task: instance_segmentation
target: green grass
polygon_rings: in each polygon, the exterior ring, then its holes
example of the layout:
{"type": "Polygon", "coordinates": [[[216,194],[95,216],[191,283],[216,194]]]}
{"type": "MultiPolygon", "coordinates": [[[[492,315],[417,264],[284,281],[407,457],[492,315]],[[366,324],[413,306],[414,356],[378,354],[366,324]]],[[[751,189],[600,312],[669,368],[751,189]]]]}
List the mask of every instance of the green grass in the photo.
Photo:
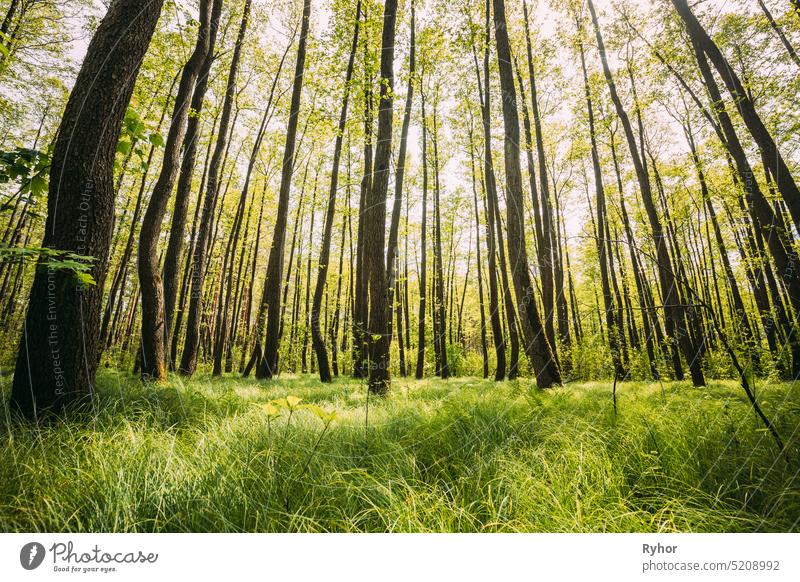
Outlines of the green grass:
{"type": "Polygon", "coordinates": [[[351,379],[324,386],[309,375],[262,383],[238,378],[174,380],[167,387],[143,388],[128,374],[105,371],[100,378],[95,412],[42,428],[18,425],[0,408],[0,531],[530,531],[549,532],[704,531],[797,531],[800,518],[800,437],[800,386],[758,386],[759,399],[787,442],[787,456],[780,458],[734,382],[717,382],[703,390],[684,383],[618,385],[618,414],[614,416],[608,383],[580,384],[540,393],[526,381],[497,384],[477,379],[395,381],[389,398],[369,398],[367,425],[365,385],[351,379]],[[305,409],[270,419],[266,404],[290,394],[338,414],[320,440],[324,422],[305,409]]]}

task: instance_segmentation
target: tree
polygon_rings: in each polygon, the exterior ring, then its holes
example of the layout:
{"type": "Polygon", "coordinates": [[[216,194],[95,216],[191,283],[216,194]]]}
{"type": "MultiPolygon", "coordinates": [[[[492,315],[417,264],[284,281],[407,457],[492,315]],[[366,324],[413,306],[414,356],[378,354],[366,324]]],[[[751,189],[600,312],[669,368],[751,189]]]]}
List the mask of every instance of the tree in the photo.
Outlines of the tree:
{"type": "Polygon", "coordinates": [[[519,119],[506,18],[504,0],[493,0],[494,16],[494,30],[497,47],[497,57],[501,83],[505,140],[504,152],[506,180],[508,244],[510,266],[520,312],[526,354],[536,374],[538,387],[545,389],[561,382],[560,373],[542,325],[535,299],[533,283],[530,277],[524,230],[524,209],[519,145],[520,141],[519,119]]]}
{"type": "Polygon", "coordinates": [[[342,103],[335,141],[328,201],[319,260],[318,271],[313,300],[311,319],[312,345],[316,355],[321,382],[330,382],[332,378],[327,350],[320,326],[320,318],[323,296],[326,285],[334,216],[336,204],[342,143],[346,125],[350,85],[353,74],[356,51],[358,46],[359,26],[361,15],[361,1],[357,0],[356,6],[352,44],[346,69],[342,103]]]}
{"type": "Polygon", "coordinates": [[[181,143],[186,133],[191,97],[203,64],[207,58],[210,47],[211,26],[216,26],[221,10],[221,0],[213,2],[213,16],[210,0],[202,0],[200,4],[199,25],[195,47],[182,72],[166,142],[161,171],[152,192],[149,203],[144,215],[139,239],[138,260],[138,271],[141,290],[142,336],[142,379],[146,381],[164,381],[166,377],[167,352],[166,347],[167,332],[164,317],[164,291],[158,263],[157,245],[161,232],[162,223],[178,172],[181,143]]]}
{"type": "MultiPolygon", "coordinates": [[[[267,312],[266,333],[264,352],[256,368],[257,378],[272,378],[278,371],[278,353],[280,340],[281,284],[283,268],[285,237],[289,200],[295,155],[296,140],[304,73],[311,4],[310,0],[304,0],[301,27],[290,108],[289,120],[287,126],[277,210],[272,244],[269,256],[264,287],[263,300],[267,312]]],[[[256,330],[260,335],[262,330],[256,330]]]]}
{"type": "Polygon", "coordinates": [[[159,19],[163,1],[154,0],[144,5],[134,0],[116,0],[110,7],[93,37],[64,111],[53,153],[48,196],[48,209],[42,246],[93,258],[91,273],[96,285],[76,280],[73,273],[63,269],[37,269],[30,295],[28,309],[19,349],[11,395],[11,406],[27,418],[38,419],[41,414],[51,411],[56,413],[92,394],[98,359],[101,300],[113,225],[114,198],[113,177],[115,151],[125,113],[141,63],[159,19]]]}
{"type": "Polygon", "coordinates": [[[384,250],[385,246],[386,203],[391,159],[393,115],[393,79],[394,49],[397,0],[385,0],[380,65],[380,100],[378,110],[378,126],[372,183],[364,211],[365,264],[369,289],[369,324],[367,332],[370,338],[369,349],[369,390],[376,394],[387,394],[390,385],[389,348],[391,310],[388,301],[388,291],[384,250]]]}
{"type": "Polygon", "coordinates": [[[635,169],[640,191],[651,228],[656,250],[657,270],[660,282],[668,337],[677,342],[689,366],[693,383],[697,386],[706,385],[701,365],[701,355],[697,345],[693,342],[686,324],[686,307],[682,303],[678,293],[678,283],[672,260],[669,253],[667,237],[653,199],[650,179],[642,158],[639,153],[630,120],[623,106],[608,64],[605,47],[592,0],[588,0],[588,3],[604,73],[611,97],[624,130],[630,153],[635,169]]]}
{"type": "Polygon", "coordinates": [[[220,174],[224,166],[223,159],[227,150],[229,127],[236,91],[237,75],[251,7],[251,0],[245,0],[228,76],[217,140],[208,170],[208,176],[196,244],[193,252],[192,261],[191,293],[188,313],[186,337],[180,367],[180,373],[186,376],[192,376],[196,370],[200,337],[200,328],[203,305],[203,289],[206,272],[206,264],[211,236],[211,229],[213,217],[220,191],[220,174]]]}

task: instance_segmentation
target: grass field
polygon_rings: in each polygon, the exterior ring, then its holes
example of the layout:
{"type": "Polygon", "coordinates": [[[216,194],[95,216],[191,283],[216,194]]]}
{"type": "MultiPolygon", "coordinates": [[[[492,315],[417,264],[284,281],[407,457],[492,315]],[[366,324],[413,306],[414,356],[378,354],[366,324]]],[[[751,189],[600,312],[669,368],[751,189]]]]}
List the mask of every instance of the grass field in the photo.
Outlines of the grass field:
{"type": "Polygon", "coordinates": [[[778,456],[773,441],[760,426],[735,382],[719,382],[700,390],[685,383],[625,383],[618,386],[618,413],[614,415],[609,384],[579,384],[540,393],[527,380],[497,384],[477,379],[413,381],[395,380],[389,398],[366,397],[364,384],[350,379],[323,386],[311,375],[258,384],[255,380],[198,378],[184,384],[177,376],[168,387],[144,388],[129,374],[106,371],[100,376],[95,412],[42,428],[15,425],[5,408],[0,411],[0,531],[381,531],[528,531],[547,532],[798,531],[800,516],[800,436],[800,386],[757,386],[759,399],[787,443],[786,457],[778,456]]]}

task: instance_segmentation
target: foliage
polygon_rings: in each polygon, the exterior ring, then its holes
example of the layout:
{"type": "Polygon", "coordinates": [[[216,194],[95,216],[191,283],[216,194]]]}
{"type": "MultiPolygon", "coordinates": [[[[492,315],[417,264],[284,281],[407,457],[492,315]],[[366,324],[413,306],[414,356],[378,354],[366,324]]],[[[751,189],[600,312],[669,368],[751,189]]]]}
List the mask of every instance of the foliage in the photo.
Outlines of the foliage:
{"type": "Polygon", "coordinates": [[[97,283],[91,274],[92,264],[96,258],[67,251],[41,247],[10,247],[4,243],[0,243],[0,264],[19,262],[37,262],[41,268],[71,272],[77,283],[83,286],[91,286],[97,283]]]}
{"type": "MultiPolygon", "coordinates": [[[[40,197],[46,193],[48,188],[48,181],[51,162],[51,151],[42,151],[26,148],[18,148],[10,151],[0,151],[0,184],[17,183],[18,187],[17,193],[13,198],[20,197],[23,202],[33,205],[37,204],[40,197]]],[[[5,212],[11,209],[14,205],[11,200],[7,200],[0,208],[0,212],[5,212]]]]}

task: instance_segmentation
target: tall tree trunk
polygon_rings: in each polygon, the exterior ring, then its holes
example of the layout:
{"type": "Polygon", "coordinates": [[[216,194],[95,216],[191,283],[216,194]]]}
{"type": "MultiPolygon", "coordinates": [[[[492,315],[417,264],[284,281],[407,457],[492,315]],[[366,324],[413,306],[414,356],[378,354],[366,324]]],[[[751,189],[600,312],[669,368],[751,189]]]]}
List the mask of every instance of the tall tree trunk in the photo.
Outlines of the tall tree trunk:
{"type": "Polygon", "coordinates": [[[20,342],[10,400],[11,407],[29,419],[36,419],[46,411],[58,412],[92,393],[98,360],[100,311],[113,225],[114,203],[113,176],[115,150],[138,71],[160,15],[163,1],[153,0],[143,5],[137,0],[117,0],[110,7],[93,37],[63,114],[54,148],[49,182],[48,209],[42,246],[94,257],[91,273],[97,284],[88,286],[77,283],[71,272],[53,269],[37,269],[31,290],[23,334],[20,342]]]}
{"type": "MultiPolygon", "coordinates": [[[[317,359],[321,382],[330,382],[332,378],[331,371],[324,339],[320,329],[320,314],[327,278],[331,241],[337,194],[342,143],[346,125],[350,84],[353,74],[356,51],[358,46],[359,26],[361,15],[361,1],[358,0],[356,6],[353,37],[349,58],[346,70],[340,116],[335,140],[328,201],[322,238],[316,284],[314,292],[311,320],[312,343],[317,359]]],[[[338,295],[337,297],[337,314],[338,318],[338,295]]]]}
{"type": "Polygon", "coordinates": [[[393,67],[397,0],[385,0],[380,65],[380,95],[373,178],[364,214],[365,262],[369,285],[369,320],[368,333],[370,338],[369,349],[370,362],[369,379],[369,390],[376,394],[386,394],[390,385],[389,354],[389,333],[388,324],[391,314],[388,298],[388,291],[384,250],[385,246],[386,203],[391,159],[393,115],[393,67]]]}
{"type": "Polygon", "coordinates": [[[520,142],[519,119],[506,18],[504,0],[493,0],[494,14],[494,29],[497,48],[501,87],[504,97],[502,101],[505,133],[505,146],[504,151],[506,182],[508,245],[510,265],[520,313],[526,354],[534,370],[539,388],[547,388],[562,381],[558,366],[543,328],[536,303],[533,283],[530,276],[524,229],[524,208],[519,146],[520,142]]]}
{"type": "Polygon", "coordinates": [[[427,126],[426,113],[426,97],[425,92],[421,87],[422,145],[422,198],[420,250],[421,257],[418,267],[419,293],[418,328],[417,357],[415,378],[422,379],[424,375],[426,340],[425,330],[427,285],[427,248],[428,244],[427,237],[427,226],[428,185],[429,181],[428,168],[427,126]]]}
{"type": "Polygon", "coordinates": [[[531,86],[531,99],[540,182],[542,238],[538,241],[541,274],[540,278],[542,301],[544,312],[545,333],[554,358],[558,359],[554,320],[555,316],[554,275],[555,252],[553,242],[554,229],[553,216],[550,200],[549,182],[547,177],[546,160],[542,130],[541,119],[530,35],[527,3],[523,0],[523,8],[529,78],[531,86]]]}
{"type": "Polygon", "coordinates": [[[496,184],[492,156],[491,133],[491,99],[489,77],[489,58],[491,27],[491,0],[485,0],[484,12],[485,20],[484,30],[483,81],[482,85],[477,60],[477,55],[473,52],[481,106],[484,143],[483,189],[487,203],[487,250],[489,277],[489,312],[496,358],[495,381],[502,381],[506,375],[506,349],[501,320],[497,274],[495,228],[496,223],[495,215],[498,211],[496,204],[496,184]]]}
{"type": "Polygon", "coordinates": [[[639,153],[630,120],[624,109],[608,64],[604,43],[592,0],[587,0],[593,24],[604,73],[612,100],[623,127],[639,184],[641,194],[652,232],[656,249],[657,267],[660,282],[668,336],[677,342],[689,366],[694,386],[706,385],[701,365],[700,351],[693,343],[686,325],[685,307],[680,301],[678,294],[678,286],[668,248],[668,242],[654,203],[648,174],[642,158],[639,153]]]}
{"type": "MultiPolygon", "coordinates": [[[[386,263],[388,272],[389,300],[390,306],[394,306],[396,299],[395,290],[399,267],[399,252],[398,245],[400,218],[402,207],[402,193],[404,182],[407,146],[407,141],[412,109],[416,67],[416,52],[415,13],[414,0],[411,0],[410,49],[407,89],[395,176],[393,207],[390,225],[386,263]]],[[[404,350],[400,348],[401,362],[405,359],[404,350]]],[[[389,328],[391,332],[391,321],[390,317],[389,328]]],[[[402,324],[398,319],[398,326],[402,324]]],[[[391,333],[389,339],[391,343],[391,333]]]]}
{"type": "Polygon", "coordinates": [[[481,258],[480,231],[480,226],[482,222],[480,218],[476,181],[476,174],[472,127],[470,126],[469,140],[472,184],[475,221],[476,254],[478,289],[478,295],[480,311],[480,338],[481,352],[483,360],[483,377],[488,379],[489,373],[489,364],[485,308],[484,300],[483,277],[481,258]]]}
{"type": "Polygon", "coordinates": [[[191,292],[185,343],[180,366],[180,373],[186,376],[194,375],[197,366],[198,348],[200,341],[200,328],[203,311],[203,285],[205,280],[207,256],[211,256],[208,248],[212,240],[211,233],[211,225],[219,194],[220,173],[224,167],[223,158],[227,150],[230,118],[236,94],[236,83],[242,47],[247,28],[251,5],[251,0],[245,0],[242,17],[232,57],[218,133],[218,137],[209,167],[207,183],[202,214],[192,261],[192,269],[191,292]]]}
{"type": "Polygon", "coordinates": [[[157,257],[157,244],[160,237],[163,220],[179,169],[180,148],[186,131],[191,98],[202,66],[208,55],[211,33],[210,26],[216,26],[221,10],[221,0],[214,0],[212,17],[211,0],[201,0],[199,8],[199,27],[195,48],[183,69],[165,145],[161,170],[143,218],[139,239],[138,256],[138,271],[141,293],[142,335],[141,339],[142,359],[141,374],[144,381],[166,381],[166,363],[167,359],[163,288],[157,257]]]}
{"type": "Polygon", "coordinates": [[[699,40],[692,38],[692,43],[696,59],[724,138],[724,144],[733,159],[738,173],[743,183],[744,199],[743,204],[751,216],[756,229],[766,241],[770,252],[781,275],[781,279],[789,294],[789,298],[795,313],[792,323],[786,326],[787,340],[792,349],[793,371],[795,378],[800,371],[800,342],[795,331],[797,314],[800,314],[800,271],[796,267],[798,257],[789,233],[780,224],[757,182],[744,150],[720,94],[718,86],[706,59],[706,54],[699,40]]]}
{"type": "Polygon", "coordinates": [[[278,372],[278,355],[280,341],[281,283],[283,268],[285,237],[289,199],[293,170],[295,146],[305,65],[307,39],[309,31],[310,9],[311,0],[304,0],[301,29],[295,71],[282,167],[282,171],[272,246],[270,250],[266,275],[264,295],[267,315],[266,336],[263,355],[257,367],[256,374],[259,379],[270,378],[278,372]]]}
{"type": "Polygon", "coordinates": [[[437,332],[434,337],[434,344],[438,347],[439,361],[437,373],[442,379],[447,379],[449,375],[449,368],[447,358],[447,326],[444,288],[445,282],[443,274],[442,234],[441,221],[441,196],[438,147],[438,136],[437,105],[434,101],[433,115],[432,119],[433,123],[432,141],[433,151],[434,181],[434,272],[435,279],[434,284],[434,314],[437,324],[437,332]]]}
{"type": "MultiPolygon", "coordinates": [[[[601,285],[605,309],[605,317],[608,334],[608,339],[615,371],[615,378],[625,378],[627,371],[624,366],[620,348],[620,335],[624,333],[621,320],[617,320],[616,313],[609,280],[609,259],[608,255],[610,243],[606,236],[607,222],[605,192],[596,140],[595,120],[591,94],[585,60],[583,44],[579,40],[579,48],[584,84],[584,88],[590,137],[592,168],[593,166],[596,200],[597,224],[598,228],[597,237],[598,262],[600,267],[601,285]]],[[[578,23],[579,36],[583,32],[579,21],[578,23]]]]}

